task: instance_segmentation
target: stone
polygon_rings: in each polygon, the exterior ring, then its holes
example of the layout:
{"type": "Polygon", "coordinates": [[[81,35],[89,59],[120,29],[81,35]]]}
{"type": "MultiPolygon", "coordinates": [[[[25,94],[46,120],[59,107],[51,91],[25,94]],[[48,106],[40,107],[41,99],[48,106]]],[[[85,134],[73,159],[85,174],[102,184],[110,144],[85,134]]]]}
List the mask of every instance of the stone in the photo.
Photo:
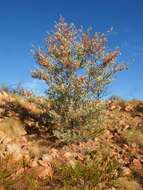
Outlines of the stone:
{"type": "Polygon", "coordinates": [[[133,166],[134,166],[136,170],[142,170],[142,165],[140,161],[141,160],[135,159],[133,161],[133,166]]]}
{"type": "Polygon", "coordinates": [[[47,154],[43,154],[42,159],[43,161],[52,162],[53,159],[52,156],[51,156],[47,154]]]}
{"type": "Polygon", "coordinates": [[[131,171],[128,167],[124,167],[123,170],[123,176],[130,176],[131,172],[131,171]]]}

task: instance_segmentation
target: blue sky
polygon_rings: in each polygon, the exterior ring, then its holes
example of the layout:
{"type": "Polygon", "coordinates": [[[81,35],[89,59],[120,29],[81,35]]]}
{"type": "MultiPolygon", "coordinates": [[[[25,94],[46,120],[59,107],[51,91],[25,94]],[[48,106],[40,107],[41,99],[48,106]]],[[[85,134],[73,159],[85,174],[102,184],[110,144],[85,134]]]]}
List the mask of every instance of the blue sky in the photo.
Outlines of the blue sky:
{"type": "Polygon", "coordinates": [[[67,0],[26,0],[22,1],[16,0],[0,0],[0,74],[0,84],[14,85],[20,83],[29,88],[33,88],[38,92],[43,89],[42,84],[36,80],[31,79],[30,72],[36,66],[29,51],[33,43],[38,46],[42,44],[42,42],[45,37],[47,32],[52,30],[54,22],[58,20],[60,13],[68,21],[73,23],[77,26],[83,25],[85,29],[89,26],[93,26],[96,31],[105,32],[112,26],[115,27],[109,39],[111,47],[120,47],[122,54],[120,59],[128,63],[129,70],[117,75],[115,80],[109,88],[107,94],[108,95],[116,95],[131,99],[136,98],[143,99],[143,21],[143,0],[67,0]]]}

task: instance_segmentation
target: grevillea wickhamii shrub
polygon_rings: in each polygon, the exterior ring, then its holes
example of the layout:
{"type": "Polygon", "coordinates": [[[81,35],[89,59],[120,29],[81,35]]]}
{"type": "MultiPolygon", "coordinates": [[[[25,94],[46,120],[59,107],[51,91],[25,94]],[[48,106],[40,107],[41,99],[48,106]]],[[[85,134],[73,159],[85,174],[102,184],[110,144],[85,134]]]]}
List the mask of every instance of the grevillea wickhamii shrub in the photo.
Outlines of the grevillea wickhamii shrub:
{"type": "Polygon", "coordinates": [[[37,79],[44,80],[48,86],[47,95],[48,99],[50,99],[52,103],[52,109],[49,110],[49,113],[53,119],[53,123],[59,123],[71,129],[82,124],[89,123],[93,117],[93,116],[97,111],[97,104],[93,104],[93,102],[101,97],[105,91],[108,84],[110,84],[115,73],[124,69],[125,69],[125,65],[118,62],[117,58],[120,53],[118,49],[110,51],[107,46],[107,35],[98,32],[94,32],[90,30],[85,31],[81,28],[77,28],[74,24],[65,22],[64,18],[60,18],[59,22],[55,26],[53,31],[47,37],[45,41],[45,46],[39,49],[35,48],[33,50],[34,57],[39,67],[32,72],[32,77],[37,79]]]}

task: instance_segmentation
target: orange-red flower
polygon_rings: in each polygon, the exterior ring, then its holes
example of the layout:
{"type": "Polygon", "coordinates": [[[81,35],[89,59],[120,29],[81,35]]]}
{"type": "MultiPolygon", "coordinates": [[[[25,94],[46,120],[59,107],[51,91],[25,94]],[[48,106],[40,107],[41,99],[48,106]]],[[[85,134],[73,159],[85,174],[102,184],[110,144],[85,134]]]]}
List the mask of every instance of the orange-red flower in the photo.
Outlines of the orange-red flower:
{"type": "Polygon", "coordinates": [[[103,61],[103,65],[105,66],[112,61],[118,56],[119,53],[120,52],[116,50],[116,51],[110,53],[105,57],[103,61]]]}

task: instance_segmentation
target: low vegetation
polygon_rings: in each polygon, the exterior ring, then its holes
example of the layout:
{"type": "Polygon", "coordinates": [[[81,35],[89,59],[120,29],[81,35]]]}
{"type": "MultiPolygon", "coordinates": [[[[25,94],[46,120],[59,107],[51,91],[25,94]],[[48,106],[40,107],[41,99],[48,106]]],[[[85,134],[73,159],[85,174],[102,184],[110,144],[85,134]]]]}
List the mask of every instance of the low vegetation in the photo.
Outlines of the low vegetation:
{"type": "Polygon", "coordinates": [[[84,135],[81,134],[75,138],[72,139],[73,136],[62,137],[54,134],[50,135],[48,129],[44,126],[48,125],[47,120],[47,115],[44,114],[44,110],[39,109],[40,104],[36,101],[43,103],[45,98],[29,97],[17,97],[17,95],[4,92],[0,94],[1,101],[0,106],[1,111],[0,126],[0,146],[1,152],[0,156],[1,160],[0,179],[1,188],[6,189],[28,189],[88,189],[127,189],[142,189],[143,183],[143,150],[142,137],[143,133],[142,129],[143,115],[142,108],[143,102],[139,101],[126,101],[122,100],[122,104],[119,100],[108,100],[99,102],[101,111],[102,118],[99,122],[93,136],[91,134],[88,130],[84,130],[84,135]],[[40,119],[42,114],[42,121],[40,119]]]}

